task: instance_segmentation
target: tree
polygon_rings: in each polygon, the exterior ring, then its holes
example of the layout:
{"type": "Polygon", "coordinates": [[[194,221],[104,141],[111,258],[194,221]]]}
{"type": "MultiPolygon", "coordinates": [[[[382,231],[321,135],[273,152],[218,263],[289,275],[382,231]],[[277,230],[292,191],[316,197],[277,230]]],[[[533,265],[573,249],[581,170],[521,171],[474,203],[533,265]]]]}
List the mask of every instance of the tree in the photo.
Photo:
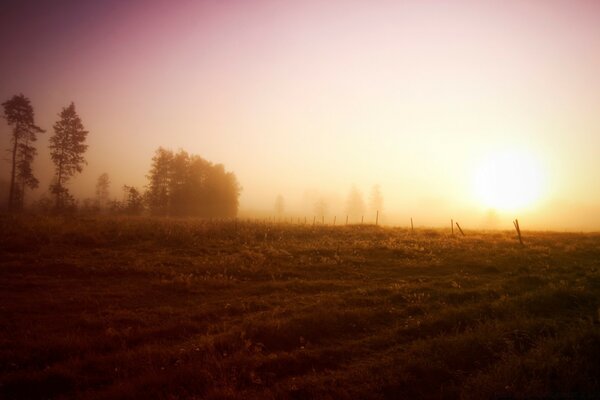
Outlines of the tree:
{"type": "Polygon", "coordinates": [[[107,207],[109,201],[110,191],[110,181],[108,173],[102,173],[98,178],[96,185],[96,200],[99,208],[103,209],[107,207]]]}
{"type": "Polygon", "coordinates": [[[59,210],[63,209],[64,205],[66,199],[70,198],[69,192],[65,185],[72,176],[76,173],[80,173],[83,169],[83,165],[86,163],[83,155],[88,146],[84,143],[88,133],[84,128],[81,119],[76,112],[73,101],[69,106],[64,108],[59,115],[60,119],[53,126],[55,133],[50,139],[51,158],[55,165],[55,178],[50,187],[51,192],[55,195],[55,207],[59,210]]]}
{"type": "Polygon", "coordinates": [[[124,209],[125,213],[135,215],[139,215],[143,210],[143,197],[137,188],[131,186],[125,185],[123,186],[124,196],[124,209]]]}
{"type": "Polygon", "coordinates": [[[37,139],[37,134],[46,131],[34,124],[34,112],[29,99],[22,94],[14,96],[2,104],[4,108],[4,117],[7,121],[8,125],[12,127],[11,140],[12,149],[10,149],[12,166],[9,188],[8,206],[9,210],[16,210],[23,208],[24,198],[24,192],[26,187],[33,189],[37,187],[39,183],[33,174],[31,165],[37,152],[33,144],[37,139]]]}
{"type": "Polygon", "coordinates": [[[171,159],[171,164],[169,170],[169,185],[168,189],[170,200],[170,213],[173,215],[189,215],[191,211],[190,208],[189,189],[189,169],[190,157],[188,153],[182,150],[173,155],[171,159]]]}
{"type": "Polygon", "coordinates": [[[204,186],[204,193],[206,197],[205,207],[202,211],[200,216],[207,217],[216,217],[220,218],[236,216],[238,212],[240,187],[236,177],[232,172],[227,172],[222,164],[218,164],[214,165],[209,163],[210,167],[206,179],[204,186]]]}
{"type": "Polygon", "coordinates": [[[148,189],[146,195],[146,199],[151,213],[157,215],[167,215],[169,210],[171,170],[172,165],[173,153],[159,146],[152,160],[151,170],[147,176],[149,180],[148,189]]]}
{"type": "Polygon", "coordinates": [[[319,197],[321,198],[318,198],[314,205],[314,211],[315,217],[323,219],[327,214],[328,212],[328,205],[326,199],[323,197],[319,197]]]}
{"type": "Polygon", "coordinates": [[[155,153],[150,171],[147,176],[149,180],[146,195],[146,200],[151,212],[156,215],[175,215],[179,216],[190,215],[202,217],[231,217],[237,215],[240,188],[234,174],[226,171],[223,165],[219,164],[215,165],[195,155],[190,155],[182,150],[176,154],[161,147],[155,153]]]}
{"type": "Polygon", "coordinates": [[[371,190],[370,199],[369,204],[371,213],[374,215],[378,212],[381,213],[383,210],[383,197],[381,193],[381,190],[379,185],[374,185],[371,190]]]}
{"type": "Polygon", "coordinates": [[[280,193],[276,198],[274,208],[275,206],[275,211],[279,219],[281,219],[282,216],[284,211],[285,205],[284,199],[282,195],[280,193]]]}
{"type": "Polygon", "coordinates": [[[354,185],[350,191],[347,200],[346,207],[347,215],[351,218],[355,220],[364,216],[365,209],[365,205],[362,194],[354,185]]]}

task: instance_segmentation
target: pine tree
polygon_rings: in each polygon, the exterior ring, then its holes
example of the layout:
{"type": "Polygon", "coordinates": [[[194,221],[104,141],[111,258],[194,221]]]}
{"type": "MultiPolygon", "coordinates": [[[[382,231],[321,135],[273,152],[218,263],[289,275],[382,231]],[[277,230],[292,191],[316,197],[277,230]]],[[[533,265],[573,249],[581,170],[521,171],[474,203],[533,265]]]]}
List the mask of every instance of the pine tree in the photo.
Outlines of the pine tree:
{"type": "Polygon", "coordinates": [[[64,108],[59,115],[60,119],[53,126],[55,134],[50,138],[51,157],[55,165],[55,178],[50,187],[51,192],[56,196],[56,201],[55,205],[58,210],[63,209],[66,200],[71,198],[65,185],[74,174],[82,171],[85,160],[83,155],[88,146],[84,143],[88,133],[84,128],[81,119],[76,112],[74,102],[64,108]]]}
{"type": "Polygon", "coordinates": [[[4,111],[4,116],[9,126],[12,127],[11,139],[12,149],[9,150],[12,155],[11,159],[12,163],[9,191],[8,206],[10,210],[17,210],[23,208],[25,187],[33,189],[37,187],[39,183],[33,174],[31,165],[37,152],[33,144],[37,139],[37,134],[46,132],[42,129],[34,124],[34,112],[29,99],[22,94],[13,96],[10,100],[3,103],[4,111]]]}

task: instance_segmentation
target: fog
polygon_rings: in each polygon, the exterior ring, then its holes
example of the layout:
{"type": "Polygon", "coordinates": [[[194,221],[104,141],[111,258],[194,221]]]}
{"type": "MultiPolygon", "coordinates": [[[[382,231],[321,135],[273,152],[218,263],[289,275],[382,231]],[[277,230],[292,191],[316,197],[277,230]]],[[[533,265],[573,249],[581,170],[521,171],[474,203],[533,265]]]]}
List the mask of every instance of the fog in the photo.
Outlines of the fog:
{"type": "MultiPolygon", "coordinates": [[[[77,199],[94,198],[98,176],[106,172],[111,179],[110,197],[122,200],[124,184],[144,190],[155,150],[161,146],[176,152],[182,149],[234,172],[241,187],[238,216],[245,218],[277,218],[300,222],[323,218],[326,223],[359,223],[358,211],[348,203],[352,192],[359,193],[364,203],[360,218],[371,224],[378,210],[381,224],[426,226],[449,227],[451,217],[466,228],[511,229],[513,218],[519,218],[523,229],[554,230],[600,230],[600,47],[600,7],[593,1],[515,2],[500,3],[423,1],[395,2],[316,2],[242,1],[173,3],[155,0],[91,4],[63,0],[60,5],[8,0],[0,8],[0,42],[4,50],[0,89],[2,103],[19,92],[31,99],[36,123],[47,131],[39,136],[33,170],[40,188],[25,193],[28,204],[47,195],[54,171],[47,146],[60,110],[73,101],[88,133],[85,169],[70,180],[68,188],[77,199]],[[476,175],[490,158],[501,150],[519,150],[539,166],[541,187],[533,200],[516,208],[493,207],[477,198],[476,175]],[[370,200],[374,185],[379,185],[382,200],[375,211],[370,200]],[[283,209],[275,207],[278,196],[284,198],[283,209]]],[[[10,149],[10,128],[3,120],[0,125],[0,148],[10,149]]],[[[10,180],[10,162],[1,162],[0,180],[10,180]]],[[[524,191],[517,185],[506,190],[524,191]]]]}

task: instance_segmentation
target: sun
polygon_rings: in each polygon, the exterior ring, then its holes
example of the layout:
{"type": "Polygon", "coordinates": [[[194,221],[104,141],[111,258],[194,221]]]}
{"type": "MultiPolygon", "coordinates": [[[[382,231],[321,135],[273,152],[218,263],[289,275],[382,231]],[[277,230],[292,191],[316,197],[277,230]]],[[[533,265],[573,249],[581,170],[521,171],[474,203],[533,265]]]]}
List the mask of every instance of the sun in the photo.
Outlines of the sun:
{"type": "Polygon", "coordinates": [[[542,196],[545,177],[540,164],[534,155],[523,151],[512,150],[494,152],[485,157],[476,168],[473,181],[475,194],[484,207],[501,211],[513,211],[533,206],[542,196]]]}

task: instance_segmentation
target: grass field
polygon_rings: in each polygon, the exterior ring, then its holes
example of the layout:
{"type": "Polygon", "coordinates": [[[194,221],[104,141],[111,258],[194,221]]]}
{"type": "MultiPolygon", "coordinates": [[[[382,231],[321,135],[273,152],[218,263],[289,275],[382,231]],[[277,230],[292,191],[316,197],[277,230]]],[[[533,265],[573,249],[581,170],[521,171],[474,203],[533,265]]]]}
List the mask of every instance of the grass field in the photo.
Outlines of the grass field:
{"type": "Polygon", "coordinates": [[[540,233],[524,232],[525,246],[521,247],[512,232],[466,232],[466,237],[450,236],[448,231],[395,229],[370,226],[326,227],[126,218],[0,217],[0,399],[72,398],[259,399],[268,398],[390,399],[581,398],[600,398],[600,234],[540,233]]]}

